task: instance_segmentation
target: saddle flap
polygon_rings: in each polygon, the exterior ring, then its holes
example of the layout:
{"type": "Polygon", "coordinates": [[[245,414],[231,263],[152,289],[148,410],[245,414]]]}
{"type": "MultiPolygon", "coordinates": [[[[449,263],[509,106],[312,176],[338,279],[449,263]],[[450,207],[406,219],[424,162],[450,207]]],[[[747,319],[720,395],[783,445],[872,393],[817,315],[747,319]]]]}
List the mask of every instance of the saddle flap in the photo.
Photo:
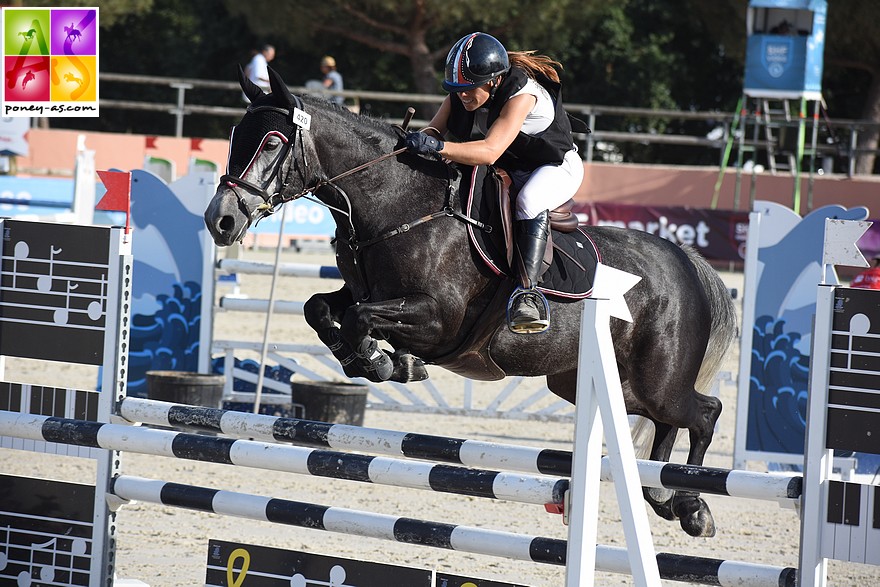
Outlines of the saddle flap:
{"type": "MultiPolygon", "coordinates": [[[[491,171],[495,180],[497,191],[506,251],[506,259],[508,266],[513,266],[514,253],[515,247],[513,229],[515,208],[511,200],[510,189],[512,185],[512,180],[507,172],[499,168],[492,168],[491,171]]],[[[570,199],[549,213],[550,229],[563,233],[571,233],[577,229],[579,222],[577,216],[572,212],[574,205],[574,200],[570,199]]],[[[552,262],[553,253],[552,241],[548,240],[547,251],[545,255],[545,263],[548,267],[552,262]]]]}
{"type": "Polygon", "coordinates": [[[502,169],[493,168],[496,181],[497,191],[501,216],[502,229],[506,248],[506,260],[509,267],[513,267],[514,247],[513,222],[513,209],[510,197],[510,189],[512,185],[512,181],[508,173],[502,169]]]}
{"type": "MultiPolygon", "coordinates": [[[[497,275],[504,275],[514,281],[518,281],[513,253],[514,240],[513,235],[514,209],[510,204],[509,183],[505,180],[506,174],[490,167],[479,166],[471,168],[463,177],[461,188],[462,198],[461,203],[463,211],[471,218],[480,219],[491,226],[492,230],[481,230],[472,225],[468,225],[468,234],[475,251],[489,269],[497,275]],[[501,185],[508,187],[502,195],[501,185]]],[[[567,226],[575,226],[571,231],[559,230],[553,223],[544,260],[550,267],[544,274],[538,289],[546,294],[563,299],[583,299],[591,294],[593,270],[601,256],[583,226],[576,226],[577,217],[571,212],[574,202],[569,201],[553,212],[556,217],[565,220],[567,226]]]]}

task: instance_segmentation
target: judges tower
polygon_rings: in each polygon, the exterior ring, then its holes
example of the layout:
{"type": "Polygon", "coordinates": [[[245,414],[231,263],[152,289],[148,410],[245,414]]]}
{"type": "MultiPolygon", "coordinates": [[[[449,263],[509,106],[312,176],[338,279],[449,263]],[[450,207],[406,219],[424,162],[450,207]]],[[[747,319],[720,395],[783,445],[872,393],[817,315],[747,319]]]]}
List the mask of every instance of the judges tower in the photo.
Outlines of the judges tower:
{"type": "Polygon", "coordinates": [[[822,99],[821,90],[827,7],[827,0],[750,0],[746,19],[747,37],[743,98],[743,131],[740,135],[738,163],[742,163],[745,135],[752,134],[753,144],[765,147],[768,167],[772,174],[787,170],[795,179],[793,209],[800,214],[800,177],[805,151],[806,121],[808,102],[813,102],[813,123],[811,147],[809,151],[809,173],[812,178],[815,160],[819,111],[822,99]],[[753,124],[750,134],[749,123],[753,124]]]}

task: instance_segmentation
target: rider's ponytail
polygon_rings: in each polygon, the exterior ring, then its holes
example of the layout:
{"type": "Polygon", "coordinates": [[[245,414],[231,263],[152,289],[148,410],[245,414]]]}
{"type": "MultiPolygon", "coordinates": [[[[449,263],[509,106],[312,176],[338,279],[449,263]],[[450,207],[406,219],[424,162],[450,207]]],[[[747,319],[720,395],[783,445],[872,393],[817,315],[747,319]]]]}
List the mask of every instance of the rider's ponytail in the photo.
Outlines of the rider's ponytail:
{"type": "Polygon", "coordinates": [[[533,77],[536,73],[540,73],[554,82],[559,83],[560,79],[557,69],[562,69],[562,65],[558,62],[544,55],[536,55],[534,51],[509,51],[508,56],[511,66],[517,66],[527,71],[529,75],[533,77]]]}

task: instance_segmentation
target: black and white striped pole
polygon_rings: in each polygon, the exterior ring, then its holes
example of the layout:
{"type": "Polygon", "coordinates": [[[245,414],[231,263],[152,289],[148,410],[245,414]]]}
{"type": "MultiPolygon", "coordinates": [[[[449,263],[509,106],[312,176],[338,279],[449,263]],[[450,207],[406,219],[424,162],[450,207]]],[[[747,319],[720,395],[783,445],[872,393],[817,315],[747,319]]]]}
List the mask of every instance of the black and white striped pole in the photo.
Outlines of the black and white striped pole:
{"type": "MultiPolygon", "coordinates": [[[[127,397],[118,403],[118,414],[128,422],[215,432],[228,436],[273,442],[285,442],[303,446],[379,454],[399,458],[421,459],[480,468],[569,477],[572,465],[572,453],[567,451],[398,431],[232,411],[200,406],[193,406],[132,397],[127,397]]],[[[774,473],[726,469],[655,461],[636,460],[642,486],[679,490],[693,490],[717,495],[773,501],[793,509],[801,494],[802,477],[793,473],[774,473]]],[[[602,457],[601,480],[613,480],[609,457],[602,457]]]]}

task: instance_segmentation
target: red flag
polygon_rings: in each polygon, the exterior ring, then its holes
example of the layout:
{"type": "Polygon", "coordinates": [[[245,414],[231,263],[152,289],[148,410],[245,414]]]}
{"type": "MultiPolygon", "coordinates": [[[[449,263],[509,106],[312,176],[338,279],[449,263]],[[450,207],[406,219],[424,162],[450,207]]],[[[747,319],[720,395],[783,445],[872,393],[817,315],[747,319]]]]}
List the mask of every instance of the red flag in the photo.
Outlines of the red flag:
{"type": "Polygon", "coordinates": [[[98,170],[97,173],[101,179],[107,191],[102,198],[94,208],[98,210],[117,211],[125,212],[126,218],[125,231],[127,235],[130,231],[130,206],[131,184],[131,172],[108,171],[98,170]]]}
{"type": "Polygon", "coordinates": [[[201,151],[201,144],[203,140],[202,138],[191,138],[191,143],[190,147],[191,151],[201,151]]]}
{"type": "Polygon", "coordinates": [[[146,136],[145,139],[145,149],[154,149],[158,148],[156,144],[158,137],[156,136],[146,136]]]}

